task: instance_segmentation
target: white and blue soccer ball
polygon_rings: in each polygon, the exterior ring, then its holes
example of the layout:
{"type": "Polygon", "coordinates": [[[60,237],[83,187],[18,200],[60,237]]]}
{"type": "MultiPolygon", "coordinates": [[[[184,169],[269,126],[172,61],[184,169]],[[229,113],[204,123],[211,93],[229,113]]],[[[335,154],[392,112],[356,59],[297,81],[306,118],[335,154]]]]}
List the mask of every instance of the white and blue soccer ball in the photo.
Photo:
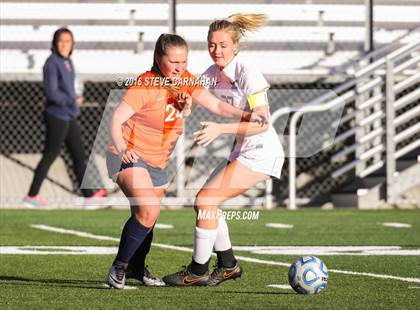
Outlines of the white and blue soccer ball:
{"type": "Polygon", "coordinates": [[[307,295],[320,293],[319,292],[327,287],[328,275],[328,271],[326,266],[322,260],[314,256],[301,256],[291,265],[289,270],[288,277],[289,283],[294,290],[298,293],[307,295]]]}

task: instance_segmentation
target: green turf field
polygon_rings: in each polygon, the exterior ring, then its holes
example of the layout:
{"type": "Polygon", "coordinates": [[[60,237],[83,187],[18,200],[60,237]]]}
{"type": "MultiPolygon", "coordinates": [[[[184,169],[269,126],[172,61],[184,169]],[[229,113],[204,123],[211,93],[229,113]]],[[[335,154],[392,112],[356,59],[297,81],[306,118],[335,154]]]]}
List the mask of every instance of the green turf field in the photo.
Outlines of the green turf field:
{"type": "MultiPolygon", "coordinates": [[[[293,212],[281,210],[261,211],[257,220],[228,220],[233,244],[238,247],[235,254],[244,258],[242,262],[245,272],[241,280],[224,282],[220,287],[163,288],[151,288],[142,286],[130,279],[127,284],[136,288],[129,290],[111,290],[103,287],[108,269],[114,258],[113,254],[79,255],[47,254],[56,251],[75,251],[62,246],[94,246],[108,249],[116,246],[122,226],[128,216],[128,211],[118,210],[84,211],[36,211],[0,210],[0,309],[14,308],[49,309],[53,308],[90,309],[96,308],[109,309],[292,309],[418,309],[420,304],[420,210],[359,211],[355,210],[320,210],[306,209],[293,212]],[[298,295],[288,288],[269,287],[268,285],[286,285],[288,268],[285,264],[290,264],[299,255],[284,253],[282,248],[261,248],[261,246],[323,246],[336,246],[333,250],[339,256],[328,253],[315,254],[326,262],[330,271],[328,287],[323,293],[315,296],[298,295]],[[56,248],[29,248],[39,254],[4,254],[14,246],[22,251],[22,246],[56,246],[56,248]],[[46,225],[47,229],[58,228],[72,231],[64,234],[32,227],[31,225],[46,225]],[[74,236],[75,231],[111,237],[106,240],[92,239],[92,235],[84,236],[74,236]],[[377,246],[376,253],[357,248],[342,248],[342,246],[377,246]],[[293,224],[293,228],[277,228],[265,227],[267,223],[293,224]],[[399,228],[382,226],[387,222],[409,224],[410,227],[399,228]]],[[[160,244],[152,247],[147,264],[153,272],[161,276],[175,271],[190,261],[193,238],[194,216],[192,210],[162,211],[159,223],[173,225],[172,229],[156,229],[154,242],[160,244]],[[178,246],[169,249],[167,245],[178,246]]]]}

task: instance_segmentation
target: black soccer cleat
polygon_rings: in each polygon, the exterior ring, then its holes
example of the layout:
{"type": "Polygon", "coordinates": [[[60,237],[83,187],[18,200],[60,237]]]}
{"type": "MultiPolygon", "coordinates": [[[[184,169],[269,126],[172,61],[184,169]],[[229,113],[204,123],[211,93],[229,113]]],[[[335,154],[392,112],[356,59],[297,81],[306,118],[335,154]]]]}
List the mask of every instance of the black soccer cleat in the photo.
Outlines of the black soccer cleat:
{"type": "Polygon", "coordinates": [[[203,275],[200,276],[195,274],[191,272],[191,265],[187,265],[189,266],[183,266],[182,270],[173,274],[165,275],[167,276],[163,277],[163,281],[169,286],[201,286],[206,285],[208,280],[209,280],[209,273],[207,272],[203,275]]]}
{"type": "Polygon", "coordinates": [[[149,286],[165,286],[165,282],[163,282],[163,280],[158,277],[154,275],[148,270],[146,265],[144,268],[143,276],[142,274],[136,272],[129,267],[126,273],[126,278],[136,279],[143,283],[144,285],[149,286]]]}
{"type": "Polygon", "coordinates": [[[236,265],[230,268],[216,265],[215,268],[211,274],[210,273],[209,279],[207,282],[208,287],[209,286],[215,286],[220,284],[225,281],[230,280],[234,280],[241,277],[243,270],[242,265],[241,267],[237,261],[236,265]]]}

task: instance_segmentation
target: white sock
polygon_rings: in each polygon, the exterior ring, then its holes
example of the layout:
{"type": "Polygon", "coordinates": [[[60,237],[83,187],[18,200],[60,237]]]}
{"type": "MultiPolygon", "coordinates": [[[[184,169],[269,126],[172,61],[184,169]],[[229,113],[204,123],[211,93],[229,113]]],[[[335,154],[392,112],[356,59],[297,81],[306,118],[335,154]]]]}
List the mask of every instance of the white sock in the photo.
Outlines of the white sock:
{"type": "Polygon", "coordinates": [[[229,235],[229,232],[227,224],[223,216],[220,216],[218,220],[218,224],[217,235],[214,245],[215,252],[216,251],[225,251],[231,248],[232,247],[229,235]]]}
{"type": "Polygon", "coordinates": [[[215,241],[217,234],[218,229],[203,229],[195,226],[195,236],[194,243],[193,260],[200,264],[204,264],[210,259],[215,241]]]}

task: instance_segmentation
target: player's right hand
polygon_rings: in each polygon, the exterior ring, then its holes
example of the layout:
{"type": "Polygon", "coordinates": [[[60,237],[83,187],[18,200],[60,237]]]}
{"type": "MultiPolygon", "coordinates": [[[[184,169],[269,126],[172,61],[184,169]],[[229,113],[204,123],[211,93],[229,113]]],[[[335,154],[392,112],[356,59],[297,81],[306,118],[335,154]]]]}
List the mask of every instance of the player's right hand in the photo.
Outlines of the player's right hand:
{"type": "Polygon", "coordinates": [[[181,110],[183,118],[186,118],[191,114],[192,110],[191,111],[192,103],[192,98],[190,94],[185,92],[181,93],[180,92],[177,96],[177,100],[178,106],[183,110],[181,110]]]}
{"type": "Polygon", "coordinates": [[[134,163],[138,161],[141,158],[135,150],[125,150],[122,154],[121,161],[126,164],[130,163],[134,163]]]}

